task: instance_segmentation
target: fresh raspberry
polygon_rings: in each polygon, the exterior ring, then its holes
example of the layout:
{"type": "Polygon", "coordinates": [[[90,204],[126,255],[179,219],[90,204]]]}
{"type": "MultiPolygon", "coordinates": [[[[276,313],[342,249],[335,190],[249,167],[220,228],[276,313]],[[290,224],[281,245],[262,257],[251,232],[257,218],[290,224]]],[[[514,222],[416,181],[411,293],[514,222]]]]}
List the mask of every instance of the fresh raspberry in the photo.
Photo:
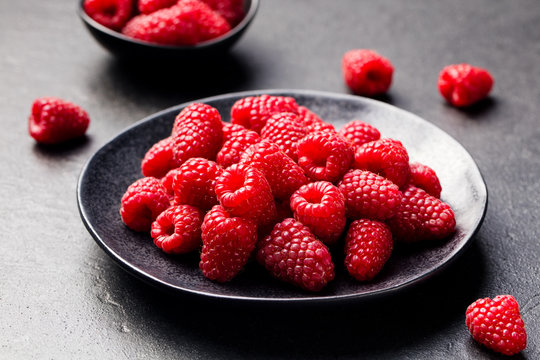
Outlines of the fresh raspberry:
{"type": "Polygon", "coordinates": [[[298,113],[298,106],[295,100],[291,97],[263,95],[261,96],[243,98],[235,102],[231,109],[231,115],[232,123],[241,125],[258,133],[260,132],[266,123],[267,119],[274,114],[284,112],[298,113]]]}
{"type": "Polygon", "coordinates": [[[37,142],[45,144],[55,144],[83,136],[88,128],[90,120],[87,112],[77,105],[61,99],[52,97],[37,98],[32,105],[32,111],[29,120],[29,133],[37,142]]]}
{"type": "Polygon", "coordinates": [[[280,200],[287,200],[293,192],[308,182],[303,170],[290,158],[282,152],[276,144],[267,140],[261,140],[260,142],[249,147],[242,155],[240,163],[245,163],[258,169],[263,173],[271,187],[274,197],[280,200]]]}
{"type": "Polygon", "coordinates": [[[356,94],[360,95],[373,96],[386,93],[390,86],[392,81],[392,77],[394,69],[390,61],[372,50],[364,49],[357,49],[346,52],[342,60],[342,69],[345,81],[349,88],[356,94]]]}
{"type": "Polygon", "coordinates": [[[345,200],[341,192],[335,186],[328,182],[322,181],[304,185],[291,195],[290,206],[294,214],[294,218],[298,221],[307,226],[316,237],[323,242],[330,245],[336,242],[342,234],[346,224],[345,209],[345,200]]]}
{"type": "Polygon", "coordinates": [[[308,134],[308,132],[304,126],[299,123],[298,115],[291,113],[279,113],[271,116],[267,121],[261,132],[261,138],[270,140],[276,144],[284,153],[295,161],[298,159],[297,146],[298,141],[308,134]]]}
{"type": "Polygon", "coordinates": [[[409,157],[407,151],[400,141],[391,139],[382,139],[366,143],[356,148],[354,166],[356,169],[368,170],[387,178],[401,188],[407,183],[409,175],[409,157]]]}
{"type": "Polygon", "coordinates": [[[360,281],[368,281],[374,278],[381,270],[390,257],[393,247],[393,241],[391,232],[387,225],[381,222],[363,219],[352,222],[347,233],[345,241],[345,254],[346,252],[345,264],[348,271],[354,278],[360,281]]]}
{"type": "Polygon", "coordinates": [[[409,168],[410,166],[410,171],[409,184],[411,184],[426,191],[429,194],[439,199],[442,189],[440,182],[434,170],[428,166],[415,162],[411,162],[409,168]]]}
{"type": "Polygon", "coordinates": [[[223,16],[232,27],[236,26],[243,19],[245,15],[244,8],[244,0],[202,0],[207,4],[214,10],[223,16]]]}
{"type": "Polygon", "coordinates": [[[165,175],[165,176],[160,179],[162,184],[164,187],[168,195],[172,203],[174,199],[174,191],[173,182],[176,175],[180,173],[180,168],[176,168],[171,170],[165,175]]]}
{"type": "Polygon", "coordinates": [[[316,122],[311,125],[312,126],[307,127],[307,129],[310,133],[323,132],[329,132],[335,134],[337,133],[334,126],[331,124],[324,122],[319,122],[321,123],[316,122]]]}
{"type": "Polygon", "coordinates": [[[222,120],[223,143],[229,140],[239,132],[244,131],[242,130],[247,130],[245,127],[237,124],[233,124],[229,122],[224,122],[222,120]]]}
{"type": "Polygon", "coordinates": [[[369,171],[354,169],[346,173],[338,185],[338,188],[344,196],[345,200],[346,212],[347,218],[354,219],[366,218],[374,220],[385,220],[395,215],[401,203],[402,195],[397,185],[385,178],[369,171]]]}
{"type": "Polygon", "coordinates": [[[458,107],[464,107],[469,106],[487,97],[493,85],[494,81],[492,77],[488,71],[482,68],[472,66],[468,64],[457,64],[455,65],[450,65],[444,68],[439,75],[438,84],[439,91],[444,98],[452,105],[458,107]]]}
{"type": "MultiPolygon", "coordinates": [[[[192,123],[201,122],[209,124],[212,127],[213,131],[223,134],[223,123],[221,120],[221,116],[217,109],[209,105],[201,103],[192,103],[181,110],[179,114],[176,117],[173,126],[171,134],[174,137],[178,135],[183,127],[192,123]],[[221,129],[221,132],[217,129],[221,129]]],[[[221,141],[223,137],[222,134],[220,137],[221,141]]]]}
{"type": "Polygon", "coordinates": [[[334,267],[329,250],[322,242],[316,239],[307,227],[292,218],[288,218],[276,225],[270,234],[258,243],[257,259],[272,275],[278,279],[295,285],[309,291],[319,291],[334,278],[334,267]]]}
{"type": "Polygon", "coordinates": [[[229,140],[224,143],[221,149],[218,153],[216,158],[216,162],[224,168],[228,167],[239,162],[242,154],[248,147],[259,142],[261,137],[255,132],[247,129],[243,129],[234,133],[229,140]]]}
{"type": "Polygon", "coordinates": [[[137,6],[140,13],[145,14],[149,14],[161,9],[170,7],[174,5],[179,1],[177,0],[138,0],[137,6]]]}
{"type": "Polygon", "coordinates": [[[97,22],[106,27],[116,31],[120,31],[130,18],[132,14],[133,4],[133,0],[84,0],[83,7],[87,15],[97,22]]]}
{"type": "Polygon", "coordinates": [[[258,225],[265,226],[276,220],[277,214],[275,205],[270,186],[267,181],[262,172],[246,164],[235,164],[225,170],[221,176],[217,179],[215,189],[219,202],[223,208],[233,216],[247,218],[252,220],[258,225]]]}
{"type": "Polygon", "coordinates": [[[176,164],[174,160],[173,146],[174,142],[172,137],[168,137],[156,143],[148,150],[143,159],[141,165],[141,169],[144,176],[151,177],[161,178],[167,174],[171,170],[175,168],[176,164]]]}
{"type": "Polygon", "coordinates": [[[315,181],[328,181],[333,183],[339,180],[348,171],[352,164],[354,157],[354,150],[351,144],[342,137],[337,134],[326,132],[312,133],[306,136],[298,142],[298,164],[302,167],[309,178],[315,181]]]}
{"type": "Polygon", "coordinates": [[[325,122],[316,114],[307,108],[303,106],[299,106],[298,109],[299,122],[306,128],[308,132],[328,131],[335,132],[335,129],[333,125],[325,122]]]}
{"type": "Polygon", "coordinates": [[[179,169],[173,180],[174,200],[175,204],[180,204],[191,205],[199,208],[204,211],[208,210],[218,203],[215,191],[216,180],[222,174],[223,170],[219,165],[212,161],[202,158],[191,158],[184,163],[179,169]]]}
{"type": "Polygon", "coordinates": [[[202,234],[203,246],[201,256],[201,260],[199,265],[205,277],[220,282],[230,281],[239,273],[247,262],[257,242],[257,228],[255,223],[248,219],[230,216],[220,205],[215,205],[206,215],[202,227],[202,234]]]}
{"type": "Polygon", "coordinates": [[[160,214],[152,224],[151,235],[154,240],[154,244],[166,253],[173,254],[183,254],[191,252],[197,249],[201,244],[201,226],[203,221],[204,215],[202,211],[195,207],[187,205],[172,206],[160,214]]]}
{"type": "Polygon", "coordinates": [[[495,351],[507,355],[513,355],[518,353],[525,349],[527,344],[527,336],[525,326],[520,314],[519,306],[515,298],[510,295],[499,295],[492,300],[489,298],[480,299],[469,305],[466,311],[466,324],[474,340],[495,351]]]}
{"type": "Polygon", "coordinates": [[[154,220],[165,210],[169,207],[170,203],[169,198],[164,187],[158,179],[151,177],[146,177],[136,181],[128,187],[121,200],[121,207],[120,212],[123,222],[131,229],[137,231],[149,231],[154,220]]]}
{"type": "Polygon", "coordinates": [[[412,185],[408,185],[403,192],[401,203],[395,216],[391,218],[387,221],[396,240],[408,243],[444,239],[453,233],[456,225],[454,213],[449,205],[430,195],[423,190],[412,185]]]}
{"type": "Polygon", "coordinates": [[[341,130],[340,128],[339,134],[349,140],[355,148],[365,143],[377,140],[379,140],[381,135],[378,129],[377,129],[371,125],[366,123],[359,120],[354,120],[345,125],[341,130]]]}

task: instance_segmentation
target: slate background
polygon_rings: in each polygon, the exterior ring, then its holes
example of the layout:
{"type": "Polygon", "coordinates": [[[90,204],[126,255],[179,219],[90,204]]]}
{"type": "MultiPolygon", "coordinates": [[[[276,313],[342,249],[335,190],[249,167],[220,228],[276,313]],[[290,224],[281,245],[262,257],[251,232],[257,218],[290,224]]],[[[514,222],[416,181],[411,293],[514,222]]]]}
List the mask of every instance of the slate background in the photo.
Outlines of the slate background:
{"type": "Polygon", "coordinates": [[[540,97],[540,2],[533,0],[461,0],[446,2],[384,0],[380,1],[262,0],[259,14],[243,39],[219,63],[196,70],[120,63],[97,45],[76,16],[76,0],[23,1],[19,2],[0,1],[0,230],[0,359],[68,359],[277,358],[322,359],[333,358],[490,359],[499,357],[472,342],[463,322],[466,306],[477,298],[511,293],[519,300],[529,336],[528,348],[516,358],[535,359],[540,357],[539,193],[540,157],[539,101],[540,97]],[[94,242],[79,219],[75,194],[77,178],[83,164],[97,149],[121,130],[155,111],[186,101],[233,91],[278,88],[311,89],[347,93],[341,77],[340,58],[349,48],[373,48],[390,58],[396,69],[393,85],[385,101],[414,113],[436,124],[463,144],[477,161],[489,188],[489,204],[486,218],[471,247],[444,273],[412,289],[385,298],[346,305],[307,306],[298,308],[237,306],[198,298],[170,296],[150,287],[121,270],[94,242]],[[83,106],[93,118],[86,141],[56,150],[36,145],[27,134],[27,119],[33,99],[50,95],[63,97],[83,106]],[[447,106],[436,91],[436,79],[443,65],[465,61],[491,70],[496,82],[491,98],[466,112],[447,106]]]}

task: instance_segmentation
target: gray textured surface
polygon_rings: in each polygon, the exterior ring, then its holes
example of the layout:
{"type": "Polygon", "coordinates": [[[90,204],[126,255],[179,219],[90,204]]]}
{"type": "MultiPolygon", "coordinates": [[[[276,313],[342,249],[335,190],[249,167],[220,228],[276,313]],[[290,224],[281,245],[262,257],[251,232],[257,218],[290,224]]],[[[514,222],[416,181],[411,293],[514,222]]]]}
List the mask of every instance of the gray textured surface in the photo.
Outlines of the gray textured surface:
{"type": "Polygon", "coordinates": [[[194,70],[165,71],[154,67],[127,66],[114,60],[93,41],[76,16],[76,1],[59,0],[0,2],[0,120],[4,129],[0,134],[0,183],[2,242],[0,261],[0,359],[128,358],[286,358],[455,358],[488,359],[496,356],[473,343],[464,326],[465,306],[480,297],[511,293],[519,300],[529,334],[529,343],[521,358],[540,358],[540,314],[539,215],[540,129],[538,125],[540,89],[540,2],[533,0],[486,0],[441,2],[419,1],[305,1],[264,0],[253,25],[222,64],[205,68],[206,76],[193,76],[194,70]],[[485,222],[469,250],[443,274],[414,289],[397,296],[356,305],[297,308],[243,308],[163,294],[125,273],[95,244],[80,221],[75,200],[76,179],[84,162],[93,152],[122,129],[153,112],[188,100],[233,91],[266,88],[299,88],[344,92],[339,64],[342,53],[354,47],[374,48],[391,59],[396,68],[394,83],[386,100],[433,122],[461,142],[476,159],[489,187],[490,202],[485,222]],[[36,146],[25,130],[32,99],[51,94],[71,100],[89,110],[92,120],[87,141],[66,149],[53,150],[36,146]],[[435,89],[437,74],[444,65],[464,61],[491,69],[497,83],[490,101],[465,113],[445,105],[435,89]]]}

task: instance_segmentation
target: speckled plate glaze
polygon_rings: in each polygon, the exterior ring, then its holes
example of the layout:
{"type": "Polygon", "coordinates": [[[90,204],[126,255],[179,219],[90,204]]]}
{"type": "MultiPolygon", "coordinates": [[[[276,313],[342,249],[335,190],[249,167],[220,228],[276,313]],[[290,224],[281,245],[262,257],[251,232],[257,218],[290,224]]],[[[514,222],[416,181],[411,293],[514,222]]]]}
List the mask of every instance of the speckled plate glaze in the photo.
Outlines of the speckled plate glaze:
{"type": "Polygon", "coordinates": [[[356,96],[299,90],[264,90],[230,94],[198,100],[217,108],[225,120],[229,120],[230,109],[235,101],[245,96],[267,94],[293,96],[300,105],[307,106],[337,128],[354,119],[360,119],[377,127],[383,136],[400,139],[408,150],[411,160],[426,164],[437,170],[443,189],[441,198],[452,206],[456,216],[457,229],[454,235],[445,241],[427,246],[416,246],[412,249],[397,248],[381,273],[372,282],[362,283],[353,280],[344,269],[341,250],[335,251],[336,277],[322,292],[312,294],[275,280],[255,263],[251,263],[231,283],[219,284],[205,279],[199,270],[197,254],[185,256],[170,256],[155,247],[149,234],[133,232],[122,223],[119,213],[120,200],[127,187],[141,176],[140,162],[147,150],[157,141],[169,135],[176,115],[187,103],[170,108],[150,116],[122,132],[93,155],[82,171],[78,186],[78,203],[83,222],[97,243],[120,265],[129,272],[150,283],[180,293],[188,293],[231,300],[265,302],[318,302],[356,300],[395,292],[415,284],[443,269],[463,251],[481,224],[487,207],[487,191],[485,183],[473,159],[461,145],[444,131],[415,115],[385,103],[356,96]]]}

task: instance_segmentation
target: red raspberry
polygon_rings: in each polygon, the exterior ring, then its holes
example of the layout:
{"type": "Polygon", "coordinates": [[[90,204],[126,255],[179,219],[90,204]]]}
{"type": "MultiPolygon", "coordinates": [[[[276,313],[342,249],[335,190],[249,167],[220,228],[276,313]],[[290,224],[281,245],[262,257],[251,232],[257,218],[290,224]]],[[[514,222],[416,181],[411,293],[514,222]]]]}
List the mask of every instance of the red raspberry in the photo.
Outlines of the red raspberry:
{"type": "Polygon", "coordinates": [[[304,126],[299,123],[298,115],[291,113],[279,113],[273,115],[267,120],[266,124],[261,131],[261,138],[270,140],[276,144],[284,153],[295,161],[298,159],[297,150],[297,142],[309,133],[304,126]]]}
{"type": "Polygon", "coordinates": [[[207,4],[214,10],[223,16],[232,27],[236,26],[243,19],[245,15],[244,8],[244,0],[202,0],[207,4]]]}
{"type": "Polygon", "coordinates": [[[179,1],[177,0],[138,0],[138,9],[140,13],[145,14],[149,14],[161,9],[170,7],[174,5],[179,1]]]}
{"type": "Polygon", "coordinates": [[[190,125],[192,123],[202,122],[210,125],[215,132],[222,134],[219,138],[223,140],[223,123],[221,120],[221,116],[217,109],[209,105],[201,103],[192,103],[180,111],[180,112],[175,119],[171,135],[174,137],[180,133],[183,127],[190,125]],[[221,131],[217,130],[221,128],[221,131]]]}
{"type": "Polygon", "coordinates": [[[354,167],[358,169],[368,170],[387,178],[401,188],[407,183],[409,175],[409,157],[407,151],[400,141],[389,139],[382,139],[366,143],[356,148],[354,167]]]}
{"type": "Polygon", "coordinates": [[[222,207],[233,216],[241,217],[251,219],[258,225],[264,226],[276,220],[277,214],[275,205],[270,186],[262,173],[258,170],[245,164],[235,164],[230,167],[217,179],[215,189],[219,201],[222,207]]]}
{"type": "Polygon", "coordinates": [[[158,179],[151,177],[146,177],[136,181],[128,187],[121,200],[121,207],[120,212],[123,222],[131,229],[137,231],[149,231],[154,220],[165,210],[169,207],[170,203],[169,198],[164,187],[158,179]]]}
{"type": "Polygon", "coordinates": [[[191,158],[184,163],[179,169],[173,180],[174,200],[175,204],[180,204],[191,205],[199,208],[204,211],[208,210],[218,203],[215,191],[216,180],[222,174],[223,170],[219,165],[212,161],[202,158],[191,158]]]}
{"type": "Polygon", "coordinates": [[[359,120],[354,120],[345,125],[341,130],[340,128],[339,134],[349,140],[355,148],[365,143],[377,140],[379,140],[381,135],[378,129],[369,124],[363,122],[359,120]]]}
{"type": "Polygon", "coordinates": [[[336,134],[328,132],[312,133],[306,136],[298,142],[298,164],[302,167],[309,178],[315,181],[323,181],[336,182],[348,171],[352,164],[354,157],[354,151],[352,145],[342,137],[336,134]]]}
{"type": "Polygon", "coordinates": [[[97,22],[106,27],[116,31],[120,31],[130,18],[132,14],[133,4],[133,0],[84,0],[83,7],[87,15],[97,22]]]}
{"type": "Polygon", "coordinates": [[[276,144],[267,140],[261,140],[260,142],[249,147],[242,155],[240,163],[245,163],[259,170],[263,173],[271,187],[274,197],[281,200],[285,200],[289,198],[292,193],[308,182],[303,170],[290,158],[282,152],[276,144]]]}
{"type": "Polygon", "coordinates": [[[349,50],[343,57],[342,62],[342,69],[345,81],[349,88],[356,94],[360,95],[373,96],[385,93],[389,88],[391,84],[394,69],[390,61],[372,50],[363,49],[349,50]]]}
{"type": "Polygon", "coordinates": [[[492,300],[489,298],[480,299],[469,305],[466,311],[466,325],[472,335],[474,340],[495,351],[507,355],[513,355],[518,353],[526,348],[527,340],[527,336],[525,326],[520,314],[519,306],[515,298],[510,295],[499,295],[492,300]]]}
{"type": "Polygon", "coordinates": [[[233,217],[224,210],[220,205],[215,205],[206,215],[202,227],[202,234],[203,246],[201,256],[201,260],[199,265],[205,277],[220,282],[230,281],[239,273],[247,262],[257,242],[257,228],[255,223],[245,218],[233,217]]]}
{"type": "Polygon", "coordinates": [[[423,190],[412,185],[408,185],[403,192],[401,203],[395,216],[387,221],[396,240],[408,243],[424,241],[444,239],[454,232],[456,224],[454,214],[449,205],[430,195],[423,190]]]}
{"type": "Polygon", "coordinates": [[[459,64],[455,65],[450,65],[444,68],[439,75],[438,83],[438,87],[441,94],[449,103],[457,107],[464,107],[469,106],[487,97],[494,83],[493,78],[487,70],[467,64],[459,64]]]}
{"type": "Polygon", "coordinates": [[[409,184],[411,184],[426,191],[429,194],[439,199],[442,189],[440,182],[434,170],[427,166],[413,161],[410,165],[410,171],[409,184]]]}
{"type": "Polygon", "coordinates": [[[205,213],[195,207],[187,205],[172,206],[160,214],[152,224],[151,235],[154,240],[154,244],[166,253],[175,254],[183,254],[191,252],[197,249],[201,244],[201,227],[205,213]]]}
{"type": "Polygon", "coordinates": [[[328,248],[320,241],[316,239],[307,227],[292,218],[288,218],[276,225],[270,234],[258,244],[257,259],[272,275],[278,279],[295,285],[309,291],[319,291],[334,278],[334,268],[328,248]]]}
{"type": "Polygon", "coordinates": [[[297,114],[298,112],[298,106],[296,102],[293,98],[289,97],[262,95],[263,96],[252,97],[248,97],[241,99],[234,103],[231,109],[231,115],[232,123],[241,125],[258,133],[262,130],[267,120],[271,115],[282,112],[291,112],[297,114]]]}
{"type": "Polygon", "coordinates": [[[161,178],[167,174],[168,172],[176,167],[176,163],[174,160],[173,146],[174,142],[172,137],[168,137],[155,144],[148,150],[143,159],[141,165],[141,169],[144,176],[151,177],[161,178]]]}
{"type": "Polygon", "coordinates": [[[57,98],[51,97],[37,98],[32,105],[32,111],[29,120],[29,133],[37,142],[45,144],[55,144],[83,136],[88,128],[90,120],[88,114],[80,107],[70,102],[57,98]]]}
{"type": "Polygon", "coordinates": [[[299,122],[311,133],[321,131],[327,131],[335,132],[335,129],[333,125],[325,122],[316,114],[307,108],[303,106],[299,106],[298,109],[299,122]]]}
{"type": "Polygon", "coordinates": [[[226,168],[230,166],[239,162],[242,154],[248,147],[259,142],[261,137],[255,132],[250,130],[245,129],[236,132],[233,134],[230,140],[226,141],[221,149],[218,153],[216,159],[217,163],[223,167],[226,168]]]}
{"type": "Polygon", "coordinates": [[[367,218],[374,220],[385,220],[395,215],[401,203],[402,194],[397,186],[389,180],[369,171],[357,170],[351,170],[344,175],[338,186],[345,198],[346,214],[348,218],[353,219],[367,218]]]}
{"type": "Polygon", "coordinates": [[[291,197],[290,202],[290,206],[294,214],[294,218],[307,226],[318,239],[327,244],[332,244],[336,242],[342,234],[346,224],[345,209],[345,200],[341,192],[335,186],[328,182],[321,181],[307,184],[298,189],[291,197]]]}
{"type": "Polygon", "coordinates": [[[247,129],[243,126],[237,124],[233,124],[228,122],[222,122],[223,142],[225,142],[229,140],[239,132],[247,129]]]}
{"type": "Polygon", "coordinates": [[[177,168],[170,170],[165,176],[161,178],[161,182],[165,189],[168,195],[170,200],[173,201],[174,199],[174,190],[173,185],[174,177],[178,174],[180,173],[180,168],[177,168]]]}
{"type": "Polygon", "coordinates": [[[393,247],[393,241],[391,232],[387,225],[381,222],[364,219],[360,219],[351,223],[345,241],[345,254],[346,252],[345,264],[349,273],[355,278],[360,281],[368,281],[374,278],[381,270],[390,257],[393,247]]]}

